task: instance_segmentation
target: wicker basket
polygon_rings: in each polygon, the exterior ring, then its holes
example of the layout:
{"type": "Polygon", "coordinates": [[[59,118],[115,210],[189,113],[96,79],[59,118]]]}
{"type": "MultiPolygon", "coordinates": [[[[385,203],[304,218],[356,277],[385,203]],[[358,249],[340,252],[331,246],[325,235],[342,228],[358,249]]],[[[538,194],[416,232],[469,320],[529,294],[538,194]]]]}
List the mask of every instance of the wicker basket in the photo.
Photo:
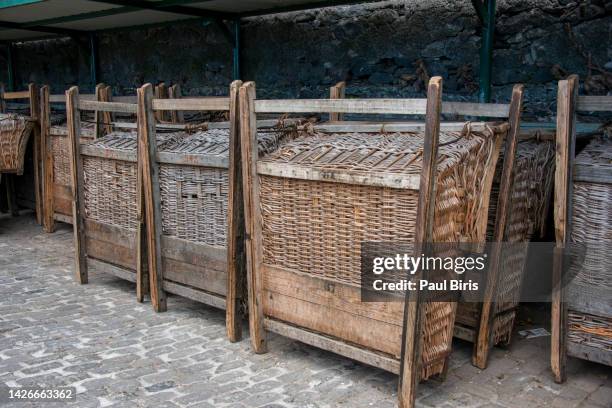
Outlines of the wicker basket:
{"type": "MultiPolygon", "coordinates": [[[[261,205],[263,261],[266,270],[263,282],[265,316],[310,330],[397,359],[400,355],[403,303],[390,303],[383,307],[375,303],[363,303],[349,298],[349,293],[359,294],[361,241],[413,241],[419,191],[409,188],[403,189],[269,176],[259,173],[261,205]],[[314,287],[326,287],[324,296],[331,298],[322,302],[314,287]],[[351,305],[348,310],[341,306],[344,302],[351,305]]],[[[466,128],[465,132],[441,132],[433,235],[436,242],[484,242],[486,232],[478,229],[487,213],[482,211],[482,197],[488,197],[492,179],[484,176],[492,171],[497,160],[499,145],[491,127],[479,133],[466,128]]],[[[424,138],[423,133],[387,134],[303,134],[260,160],[258,165],[277,164],[326,171],[340,170],[362,175],[419,175],[422,167],[421,156],[424,138]]],[[[425,306],[421,377],[425,379],[432,375],[442,372],[446,356],[450,353],[455,313],[455,302],[429,302],[425,306]]]]}
{"type": "Polygon", "coordinates": [[[568,336],[570,353],[576,344],[604,351],[601,355],[592,352],[589,359],[612,365],[612,309],[610,301],[612,290],[612,261],[610,257],[612,250],[612,185],[612,141],[604,139],[591,142],[575,159],[575,177],[572,200],[573,204],[573,212],[570,238],[572,243],[586,244],[586,252],[583,264],[579,269],[571,268],[569,275],[573,277],[566,290],[569,321],[568,336]],[[598,173],[607,175],[607,182],[585,179],[580,173],[598,173]]]}
{"type": "Polygon", "coordinates": [[[22,116],[12,115],[8,115],[0,119],[0,172],[7,173],[15,173],[19,175],[23,175],[25,155],[29,138],[34,126],[34,122],[27,118],[22,116]]]}
{"type": "MultiPolygon", "coordinates": [[[[69,145],[68,130],[65,125],[55,125],[50,127],[49,133],[53,160],[53,178],[54,184],[67,187],[71,186],[70,164],[69,145]]],[[[94,138],[94,125],[88,124],[90,126],[81,126],[81,143],[88,142],[94,138]]]]}
{"type": "MultiPolygon", "coordinates": [[[[516,313],[514,309],[519,303],[528,249],[527,244],[534,236],[541,233],[548,209],[554,174],[554,143],[546,141],[525,140],[518,143],[515,161],[504,242],[515,244],[504,248],[495,297],[495,318],[493,324],[493,344],[506,343],[510,341],[516,313]]],[[[480,303],[462,302],[458,305],[457,316],[457,324],[477,331],[480,323],[480,303]]],[[[490,200],[487,233],[487,241],[492,242],[496,221],[496,213],[503,163],[501,159],[497,166],[490,200]]],[[[482,275],[474,273],[469,278],[484,285],[482,275]]]]}

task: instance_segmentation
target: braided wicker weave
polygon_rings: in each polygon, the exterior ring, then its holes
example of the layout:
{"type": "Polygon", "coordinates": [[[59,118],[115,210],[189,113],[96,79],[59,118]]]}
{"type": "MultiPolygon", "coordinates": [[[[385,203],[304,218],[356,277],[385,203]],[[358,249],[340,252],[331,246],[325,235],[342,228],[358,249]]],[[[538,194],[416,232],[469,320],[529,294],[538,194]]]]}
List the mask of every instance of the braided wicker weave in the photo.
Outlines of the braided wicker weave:
{"type": "MultiPolygon", "coordinates": [[[[358,289],[360,282],[360,254],[362,241],[413,242],[419,192],[414,190],[285,178],[259,174],[261,203],[263,264],[294,271],[296,275],[320,279],[333,288],[338,284],[358,289]]],[[[440,139],[433,235],[436,242],[483,242],[486,231],[479,230],[484,198],[492,185],[487,185],[485,174],[491,171],[497,158],[495,131],[489,128],[482,132],[475,132],[466,127],[465,132],[442,132],[440,139]]],[[[423,133],[386,134],[327,134],[301,135],[260,160],[260,164],[279,163],[322,170],[345,170],[353,174],[420,175],[422,164],[423,133]]],[[[445,357],[450,351],[455,315],[455,302],[427,302],[425,306],[421,377],[426,378],[442,371],[445,357]]],[[[393,331],[398,337],[385,340],[389,343],[384,351],[399,359],[401,331],[393,331]]],[[[267,313],[287,316],[300,321],[300,316],[286,310],[273,311],[273,301],[267,313]]],[[[371,303],[360,303],[365,317],[370,318],[378,308],[371,303]]],[[[385,316],[398,326],[402,325],[400,308],[396,312],[385,316]]],[[[347,332],[336,335],[349,342],[362,337],[347,332]]],[[[344,289],[333,289],[327,296],[340,296],[344,289]]],[[[383,352],[382,345],[369,345],[383,352]]],[[[271,284],[264,279],[264,289],[271,284]]],[[[322,330],[316,327],[305,327],[311,330],[322,330]]],[[[288,320],[297,325],[306,323],[288,320]]]]}
{"type": "MultiPolygon", "coordinates": [[[[573,191],[573,215],[570,239],[572,243],[586,244],[586,253],[582,266],[570,269],[570,274],[573,278],[567,288],[568,310],[569,322],[568,339],[573,342],[601,349],[612,353],[612,314],[610,307],[610,295],[612,291],[612,262],[610,255],[612,248],[612,184],[601,182],[591,182],[575,180],[573,191]]],[[[604,139],[592,141],[576,158],[575,166],[590,169],[595,169],[612,175],[612,141],[604,139]]]]}
{"type": "MultiPolygon", "coordinates": [[[[495,300],[495,317],[493,325],[494,344],[510,341],[516,313],[513,309],[518,305],[520,297],[528,249],[527,245],[534,235],[540,232],[546,216],[554,174],[554,143],[546,141],[526,140],[518,144],[512,181],[509,210],[507,218],[501,266],[495,300]]],[[[487,231],[487,240],[491,242],[496,223],[496,214],[503,162],[500,160],[496,169],[495,178],[491,194],[487,231]]],[[[457,312],[457,323],[476,329],[480,322],[480,303],[460,302],[457,312]]],[[[479,280],[484,285],[482,274],[470,278],[479,280]]]]}
{"type": "MultiPolygon", "coordinates": [[[[53,160],[53,180],[55,184],[70,187],[71,183],[70,168],[69,140],[68,135],[68,130],[66,126],[56,125],[50,127],[49,135],[51,143],[51,149],[53,160]]],[[[81,128],[81,144],[94,138],[94,126],[91,124],[84,124],[81,128]]]]}
{"type": "MultiPolygon", "coordinates": [[[[196,166],[161,163],[159,180],[161,192],[162,214],[162,228],[164,234],[191,241],[222,247],[227,245],[229,173],[227,168],[196,166]]],[[[229,129],[211,129],[193,134],[175,134],[172,140],[160,147],[159,151],[182,154],[227,157],[229,153],[229,129]]],[[[276,148],[283,133],[273,132],[264,134],[259,138],[260,152],[266,152],[276,148]]]]}
{"type": "Polygon", "coordinates": [[[23,116],[9,115],[0,120],[0,172],[11,173],[22,175],[24,170],[24,164],[25,154],[29,138],[34,126],[34,122],[23,116]]]}

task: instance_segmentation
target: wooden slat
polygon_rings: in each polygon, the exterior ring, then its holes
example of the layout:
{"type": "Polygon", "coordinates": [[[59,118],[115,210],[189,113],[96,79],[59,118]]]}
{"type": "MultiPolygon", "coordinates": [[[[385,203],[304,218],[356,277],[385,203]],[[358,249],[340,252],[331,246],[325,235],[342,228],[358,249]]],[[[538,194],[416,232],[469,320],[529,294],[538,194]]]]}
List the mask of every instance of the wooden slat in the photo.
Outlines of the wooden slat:
{"type": "Polygon", "coordinates": [[[602,364],[609,366],[612,366],[612,354],[610,351],[599,348],[581,344],[573,342],[567,342],[567,354],[571,356],[594,362],[602,364]]]}
{"type": "Polygon", "coordinates": [[[504,240],[511,204],[511,194],[517,147],[520,130],[520,120],[523,103],[523,85],[514,85],[512,94],[509,121],[510,127],[505,146],[504,159],[497,203],[492,252],[489,258],[489,269],[487,273],[477,338],[474,344],[473,364],[482,369],[486,368],[490,349],[493,341],[493,326],[495,315],[495,300],[497,296],[497,290],[502,259],[502,244],[504,240]]]}
{"type": "MultiPolygon", "coordinates": [[[[164,82],[160,82],[155,86],[154,91],[154,99],[168,99],[168,90],[164,82]]],[[[169,112],[159,110],[154,112],[154,115],[157,122],[167,122],[168,120],[169,112]]]]}
{"type": "Polygon", "coordinates": [[[255,100],[254,107],[256,113],[297,113],[320,112],[353,113],[386,114],[417,114],[424,115],[426,112],[426,99],[336,99],[332,100],[328,99],[282,99],[280,100],[255,100]]]}
{"type": "Polygon", "coordinates": [[[73,225],[73,219],[72,215],[68,215],[57,213],[56,212],[53,216],[55,221],[63,222],[69,224],[73,225]]]}
{"type": "Polygon", "coordinates": [[[229,97],[208,97],[204,98],[192,98],[170,99],[153,99],[153,109],[157,111],[174,111],[178,110],[187,111],[225,111],[229,110],[229,97]]]}
{"type": "Polygon", "coordinates": [[[130,113],[135,114],[137,111],[137,106],[136,104],[116,102],[107,102],[93,101],[81,100],[78,104],[78,110],[102,111],[107,112],[130,113]]]}
{"type": "Polygon", "coordinates": [[[131,282],[135,282],[136,278],[134,272],[99,260],[89,258],[87,261],[89,267],[91,267],[98,271],[116,276],[117,277],[131,282]]]}
{"type": "Polygon", "coordinates": [[[155,311],[162,312],[167,310],[167,298],[162,286],[163,278],[161,243],[162,228],[161,223],[161,205],[159,181],[159,167],[156,160],[157,154],[157,149],[155,129],[155,121],[152,102],[153,98],[153,90],[149,83],[138,89],[138,150],[139,160],[142,164],[142,183],[144,191],[146,228],[147,232],[147,248],[150,283],[150,290],[151,300],[155,311]]]}
{"type": "Polygon", "coordinates": [[[228,220],[227,235],[228,239],[226,257],[227,266],[226,315],[226,331],[228,338],[231,342],[239,341],[242,336],[242,320],[240,315],[241,303],[244,289],[242,284],[246,275],[246,265],[244,241],[245,235],[242,182],[241,146],[239,120],[240,115],[239,104],[239,91],[242,81],[236,80],[230,84],[230,108],[229,115],[230,119],[229,162],[228,220]]]}
{"type": "Polygon", "coordinates": [[[600,183],[607,184],[612,184],[612,171],[608,168],[596,166],[582,165],[576,164],[573,168],[573,181],[576,182],[600,183]]]}
{"type": "Polygon", "coordinates": [[[178,284],[164,279],[163,288],[166,292],[181,296],[195,301],[215,307],[221,309],[226,309],[226,301],[224,297],[191,288],[191,287],[178,284]]]}
{"type": "Polygon", "coordinates": [[[221,168],[225,169],[229,168],[229,159],[227,156],[194,154],[189,154],[170,152],[158,152],[157,159],[159,163],[168,164],[174,164],[207,167],[221,168]]]}
{"type": "Polygon", "coordinates": [[[262,264],[263,285],[266,291],[317,304],[356,316],[362,317],[400,327],[402,323],[403,311],[404,306],[402,302],[361,302],[361,290],[358,286],[354,286],[319,278],[294,270],[262,264]]]}
{"type": "Polygon", "coordinates": [[[559,383],[564,382],[566,378],[566,344],[567,310],[565,302],[563,250],[568,239],[571,226],[572,205],[571,200],[573,184],[572,171],[575,152],[575,132],[576,114],[575,110],[578,93],[578,76],[572,75],[567,80],[559,81],[557,101],[557,129],[555,175],[554,208],[555,234],[556,246],[553,259],[553,276],[551,302],[551,366],[555,381],[559,383]]]}
{"type": "Polygon", "coordinates": [[[83,220],[87,237],[97,240],[110,243],[133,250],[136,249],[137,238],[133,230],[123,228],[113,225],[92,220],[87,218],[83,220]]]}
{"type": "Polygon", "coordinates": [[[354,346],[332,338],[328,337],[272,319],[267,318],[263,321],[265,329],[312,346],[327,350],[363,363],[397,374],[399,374],[400,368],[399,361],[391,357],[381,353],[377,353],[354,346]]]}
{"type": "MultiPolygon", "coordinates": [[[[102,114],[107,112],[97,111],[97,109],[94,113],[94,139],[102,136],[102,128],[100,124],[103,120],[102,118],[102,114]]],[[[95,90],[95,96],[97,101],[103,101],[103,97],[102,94],[103,90],[106,86],[102,83],[96,85],[95,90]]]]}
{"type": "Polygon", "coordinates": [[[35,203],[36,219],[38,224],[42,226],[43,220],[43,195],[42,158],[43,156],[41,148],[41,131],[39,118],[40,114],[39,93],[38,88],[35,84],[31,83],[28,85],[29,99],[29,105],[30,117],[36,121],[38,125],[32,131],[32,136],[34,140],[33,145],[34,180],[35,190],[35,203]]]}
{"type": "Polygon", "coordinates": [[[476,338],[476,334],[474,328],[470,327],[465,327],[456,323],[455,322],[453,337],[454,337],[467,341],[474,343],[476,338]]]}
{"type": "MultiPolygon", "coordinates": [[[[66,99],[65,94],[52,94],[50,95],[49,96],[49,102],[52,103],[66,103],[66,99]]],[[[95,102],[96,98],[95,94],[80,94],[79,97],[79,101],[90,100],[95,102]]]]}
{"type": "MultiPolygon", "coordinates": [[[[173,99],[179,99],[182,97],[181,92],[181,88],[179,84],[174,84],[169,88],[168,93],[168,98],[173,99]]],[[[171,111],[171,122],[175,124],[182,123],[184,122],[184,115],[183,111],[171,111]]]]}
{"type": "Polygon", "coordinates": [[[102,147],[84,144],[79,147],[80,154],[84,156],[98,157],[108,159],[124,161],[129,162],[137,162],[137,152],[129,151],[112,150],[106,149],[102,147]]]}
{"type": "Polygon", "coordinates": [[[54,194],[53,171],[53,155],[49,131],[50,124],[49,86],[43,86],[40,91],[41,114],[40,115],[41,134],[42,170],[43,184],[42,182],[43,203],[42,207],[43,211],[43,228],[45,232],[52,233],[55,229],[55,225],[53,216],[54,210],[54,194]]]}
{"type": "Polygon", "coordinates": [[[505,118],[509,117],[510,111],[510,104],[481,103],[459,102],[442,102],[442,114],[450,114],[457,115],[474,116],[498,118],[505,118]]]}
{"type": "Polygon", "coordinates": [[[573,281],[566,289],[566,293],[565,297],[567,309],[587,314],[602,316],[612,316],[612,302],[610,302],[610,291],[609,287],[601,286],[584,285],[573,281]]]}
{"type": "Polygon", "coordinates": [[[143,302],[146,295],[150,293],[149,283],[150,279],[148,271],[147,234],[145,197],[143,179],[143,164],[142,160],[138,160],[137,167],[137,222],[138,222],[136,238],[136,255],[137,259],[136,272],[136,298],[138,302],[143,302]]]}
{"type": "MultiPolygon", "coordinates": [[[[316,131],[327,133],[357,132],[370,133],[395,132],[423,132],[425,129],[425,124],[423,121],[419,122],[366,122],[350,121],[348,122],[326,123],[314,124],[313,126],[316,131]]],[[[460,131],[464,129],[466,122],[441,122],[440,126],[442,130],[449,131],[460,131]]],[[[485,122],[470,122],[471,130],[482,131],[485,127],[485,122]]]]}
{"type": "Polygon", "coordinates": [[[162,247],[162,255],[167,258],[197,266],[210,268],[219,271],[226,272],[227,268],[227,249],[213,246],[203,243],[198,243],[166,235],[162,235],[161,239],[162,247]]]}
{"type": "Polygon", "coordinates": [[[258,162],[257,167],[257,174],[263,175],[305,180],[335,182],[338,183],[404,189],[418,190],[420,182],[420,175],[388,173],[389,174],[354,172],[343,170],[335,170],[329,169],[323,170],[310,167],[283,163],[265,162],[258,162]]]}
{"type": "Polygon", "coordinates": [[[104,262],[112,264],[132,271],[136,271],[136,247],[127,247],[114,242],[111,242],[95,239],[88,234],[86,229],[86,244],[87,256],[89,259],[94,258],[104,262]]]}
{"type": "Polygon", "coordinates": [[[30,93],[28,89],[24,91],[4,92],[4,98],[5,100],[24,99],[29,99],[30,97],[30,93]]]}
{"type": "Polygon", "coordinates": [[[612,96],[577,96],[577,106],[576,110],[580,111],[597,112],[601,112],[612,111],[612,96]]]}
{"type": "MultiPolygon", "coordinates": [[[[344,81],[338,83],[330,88],[330,99],[345,99],[346,84],[344,81]]],[[[331,112],[329,114],[329,120],[330,122],[343,120],[345,116],[341,113],[331,112]]]]}
{"type": "Polygon", "coordinates": [[[73,225],[75,252],[76,264],[75,271],[77,281],[83,284],[88,283],[88,278],[86,254],[86,247],[84,223],[83,219],[85,214],[83,188],[83,168],[81,156],[79,152],[80,118],[80,114],[78,110],[78,87],[71,87],[66,93],[67,124],[70,143],[71,171],[71,177],[73,225]]]}
{"type": "Polygon", "coordinates": [[[247,265],[247,270],[250,338],[253,350],[257,353],[264,353],[267,349],[265,332],[263,324],[264,320],[263,303],[263,285],[260,267],[262,260],[262,250],[260,202],[259,197],[259,182],[257,172],[258,146],[255,107],[255,83],[248,82],[239,89],[240,101],[240,123],[241,145],[244,205],[245,213],[245,242],[247,265]]]}
{"type": "Polygon", "coordinates": [[[209,265],[201,264],[195,264],[175,260],[166,256],[162,256],[162,265],[164,276],[164,281],[170,281],[189,286],[196,289],[201,290],[221,296],[225,297],[227,290],[227,275],[226,271],[216,270],[209,265]]]}
{"type": "MultiPolygon", "coordinates": [[[[423,164],[421,173],[420,188],[415,229],[415,256],[421,256],[427,243],[431,242],[433,237],[433,218],[435,202],[437,159],[442,89],[442,77],[432,77],[428,85],[426,124],[425,137],[423,149],[423,164]]],[[[418,291],[413,292],[407,291],[403,323],[401,365],[398,395],[400,408],[414,407],[416,391],[420,379],[422,358],[421,354],[423,326],[423,306],[418,291]]],[[[423,277],[420,268],[414,275],[417,282],[423,277]]]]}

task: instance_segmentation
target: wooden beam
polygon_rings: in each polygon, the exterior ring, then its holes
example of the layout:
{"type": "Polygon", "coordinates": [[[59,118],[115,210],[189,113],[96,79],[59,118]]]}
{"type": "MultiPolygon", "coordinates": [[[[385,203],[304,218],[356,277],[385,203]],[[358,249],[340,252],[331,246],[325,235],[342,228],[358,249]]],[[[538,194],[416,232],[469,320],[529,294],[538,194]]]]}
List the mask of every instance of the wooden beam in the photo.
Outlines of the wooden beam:
{"type": "Polygon", "coordinates": [[[473,364],[482,369],[486,368],[489,353],[493,339],[493,326],[495,315],[495,302],[502,260],[502,250],[511,204],[511,195],[517,146],[520,132],[520,120],[523,103],[523,85],[517,84],[513,89],[511,102],[509,123],[510,127],[505,143],[504,162],[502,171],[500,189],[497,203],[496,222],[493,239],[493,245],[490,258],[484,293],[484,297],[481,310],[479,330],[477,336],[477,340],[474,344],[473,364]]]}
{"type": "Polygon", "coordinates": [[[163,312],[167,310],[167,302],[166,295],[163,289],[163,270],[161,246],[161,236],[162,232],[161,219],[161,205],[159,179],[159,167],[156,160],[157,152],[154,111],[153,110],[153,90],[151,84],[147,84],[138,89],[138,152],[139,160],[142,164],[142,187],[144,191],[145,215],[147,236],[148,269],[150,281],[150,295],[155,312],[163,312]]]}
{"type": "Polygon", "coordinates": [[[576,75],[571,75],[567,80],[559,81],[557,101],[557,124],[554,205],[555,238],[556,244],[553,261],[553,275],[551,305],[551,366],[556,383],[563,383],[566,379],[566,366],[567,346],[566,342],[567,312],[565,301],[565,291],[563,285],[564,278],[563,269],[563,251],[568,240],[571,228],[572,205],[571,200],[573,185],[573,164],[575,152],[575,141],[576,107],[578,96],[578,86],[579,80],[576,75]]]}
{"type": "Polygon", "coordinates": [[[192,98],[170,99],[153,99],[153,109],[156,111],[173,111],[177,110],[190,111],[229,111],[229,97],[207,97],[205,98],[192,98]]]}
{"type": "Polygon", "coordinates": [[[576,110],[580,111],[595,112],[607,112],[612,111],[612,96],[577,96],[577,101],[578,101],[576,110]]]}
{"type": "Polygon", "coordinates": [[[78,109],[79,100],[78,93],[79,95],[78,87],[72,86],[66,93],[67,124],[70,143],[71,186],[72,202],[73,225],[75,252],[75,275],[78,283],[85,284],[88,282],[88,274],[86,254],[86,241],[84,225],[84,217],[85,215],[83,189],[83,169],[82,160],[79,147],[80,141],[80,113],[78,109]]]}
{"type": "MultiPolygon", "coordinates": [[[[344,99],[346,90],[346,84],[343,80],[330,88],[330,99],[344,99]]],[[[329,122],[344,120],[344,116],[342,113],[330,112],[329,115],[329,122]]]]}
{"type": "MultiPolygon", "coordinates": [[[[437,162],[442,90],[442,77],[432,77],[428,84],[425,140],[423,148],[423,165],[421,173],[420,188],[415,229],[415,256],[420,257],[433,238],[433,219],[435,204],[437,162]]],[[[407,291],[403,322],[400,375],[398,395],[400,408],[414,407],[417,386],[420,380],[422,359],[423,322],[424,304],[421,300],[418,291],[407,291]]],[[[417,282],[422,276],[422,270],[419,270],[413,275],[417,282]]]]}
{"type": "MultiPolygon", "coordinates": [[[[179,84],[173,84],[169,89],[168,94],[168,98],[173,99],[181,99],[181,88],[179,84]]],[[[177,110],[171,112],[171,121],[173,124],[184,123],[184,115],[183,111],[177,110]]]]}
{"type": "MultiPolygon", "coordinates": [[[[99,125],[102,121],[102,116],[103,112],[96,110],[94,113],[94,138],[98,138],[102,136],[102,127],[99,125]]],[[[102,83],[100,83],[95,86],[95,97],[97,101],[103,101],[102,93],[106,85],[102,83]]]]}
{"type": "Polygon", "coordinates": [[[53,167],[53,155],[50,136],[50,115],[49,92],[49,87],[46,85],[40,89],[40,102],[41,108],[40,121],[40,125],[42,161],[42,175],[43,181],[42,185],[43,201],[42,210],[43,208],[43,228],[45,232],[50,233],[54,232],[55,228],[54,214],[53,167]]]}
{"type": "Polygon", "coordinates": [[[232,342],[240,341],[242,334],[242,320],[240,316],[240,303],[243,291],[242,283],[246,274],[246,265],[244,242],[245,235],[243,198],[242,189],[242,178],[240,129],[239,119],[240,115],[239,96],[239,91],[242,81],[236,79],[230,86],[230,132],[228,212],[227,269],[228,273],[226,299],[226,330],[228,338],[232,342]]]}
{"type": "Polygon", "coordinates": [[[39,120],[40,110],[38,88],[36,84],[31,83],[28,85],[30,117],[38,123],[32,130],[33,140],[33,157],[34,173],[35,195],[35,203],[36,219],[38,224],[42,226],[43,208],[42,176],[41,147],[41,141],[40,124],[39,120]]]}
{"type": "Polygon", "coordinates": [[[79,104],[78,109],[81,110],[97,111],[111,112],[126,113],[137,114],[137,105],[131,103],[109,102],[104,102],[84,100],[79,100],[79,104]]]}
{"type": "Polygon", "coordinates": [[[243,182],[243,190],[245,217],[247,269],[249,312],[249,322],[251,343],[253,350],[257,353],[263,353],[267,351],[267,345],[264,327],[263,300],[263,286],[261,266],[262,261],[261,218],[259,203],[259,183],[257,172],[258,149],[255,104],[256,91],[254,82],[247,82],[239,89],[240,101],[240,126],[243,182]]]}
{"type": "Polygon", "coordinates": [[[353,113],[382,114],[415,114],[424,115],[426,112],[426,99],[337,99],[333,100],[327,99],[281,99],[279,100],[256,100],[254,108],[256,113],[297,113],[320,112],[353,113]]]}

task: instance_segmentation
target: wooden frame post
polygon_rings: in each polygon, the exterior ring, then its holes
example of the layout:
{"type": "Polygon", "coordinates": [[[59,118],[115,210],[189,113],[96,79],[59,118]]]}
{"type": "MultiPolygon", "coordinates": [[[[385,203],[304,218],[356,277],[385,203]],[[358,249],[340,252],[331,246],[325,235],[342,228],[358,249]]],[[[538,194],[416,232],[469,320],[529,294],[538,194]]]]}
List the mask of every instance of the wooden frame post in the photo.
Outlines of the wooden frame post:
{"type": "Polygon", "coordinates": [[[575,153],[576,108],[579,82],[578,76],[572,75],[566,80],[559,81],[557,101],[556,167],[555,174],[554,214],[556,247],[554,252],[552,293],[551,302],[551,365],[555,382],[560,383],[566,381],[566,343],[567,309],[565,304],[563,282],[563,261],[562,252],[569,238],[569,233],[571,229],[571,221],[572,207],[571,198],[573,186],[573,164],[575,153]]]}
{"type": "Polygon", "coordinates": [[[137,251],[136,270],[136,300],[142,304],[146,295],[150,293],[150,281],[148,261],[147,240],[146,212],[143,176],[143,160],[140,159],[140,138],[138,138],[137,145],[137,184],[136,188],[137,196],[137,223],[138,221],[136,240],[137,251]]]}
{"type": "MultiPolygon", "coordinates": [[[[420,257],[425,248],[432,241],[433,219],[435,203],[437,150],[438,150],[440,122],[442,87],[442,77],[432,77],[428,85],[425,137],[423,151],[423,165],[421,173],[417,214],[417,219],[415,229],[415,245],[414,252],[420,257]]],[[[424,306],[417,291],[411,292],[407,291],[403,322],[399,385],[398,394],[400,408],[413,407],[416,395],[416,390],[420,377],[422,357],[421,350],[423,323],[422,315],[424,306]]],[[[422,275],[422,270],[415,272],[414,278],[418,281],[422,275]]]]}
{"type": "Polygon", "coordinates": [[[242,190],[241,146],[239,120],[240,113],[239,96],[239,89],[242,84],[241,80],[234,80],[230,86],[230,125],[229,184],[228,201],[230,205],[228,217],[230,221],[228,224],[227,255],[228,270],[226,304],[226,329],[228,338],[232,342],[240,341],[242,335],[242,321],[240,317],[241,286],[243,282],[241,278],[245,272],[244,223],[244,204],[242,190]]]}
{"type": "MultiPolygon", "coordinates": [[[[330,88],[330,99],[345,99],[346,84],[343,80],[330,88]]],[[[344,113],[329,112],[329,122],[336,121],[340,121],[344,120],[344,113]]]]}
{"type": "MultiPolygon", "coordinates": [[[[168,90],[168,97],[171,99],[177,99],[181,98],[181,88],[179,84],[173,84],[168,90]]],[[[171,118],[171,122],[176,124],[177,123],[184,123],[184,115],[183,111],[170,111],[171,118]]]]}
{"type": "Polygon", "coordinates": [[[509,128],[505,146],[504,163],[502,171],[500,189],[496,212],[496,224],[493,237],[493,243],[488,272],[486,276],[486,282],[478,332],[474,343],[473,364],[482,369],[486,368],[489,352],[492,346],[493,338],[492,332],[495,315],[495,299],[501,266],[502,250],[506,229],[506,223],[511,202],[511,192],[513,181],[515,159],[520,130],[520,120],[523,102],[523,85],[517,84],[513,88],[509,114],[509,128]]]}
{"type": "Polygon", "coordinates": [[[42,163],[42,175],[43,181],[42,186],[43,206],[42,204],[43,214],[43,228],[45,232],[50,233],[54,232],[55,228],[54,214],[53,179],[53,159],[50,135],[50,114],[49,87],[46,85],[40,89],[40,124],[42,163]]]}
{"type": "MultiPolygon", "coordinates": [[[[43,204],[42,199],[43,195],[42,190],[41,152],[40,125],[33,128],[33,134],[34,138],[33,149],[34,176],[35,192],[35,203],[36,219],[38,224],[42,226],[43,210],[43,204]]],[[[39,108],[38,87],[33,83],[28,84],[30,115],[35,121],[39,121],[40,107],[39,108]]]]}
{"type": "Polygon", "coordinates": [[[241,149],[243,177],[243,191],[245,214],[247,269],[250,337],[253,350],[257,353],[265,353],[267,349],[266,334],[264,328],[263,301],[263,295],[261,263],[262,259],[261,232],[261,220],[259,202],[259,182],[257,172],[258,146],[257,139],[257,129],[255,109],[255,100],[256,94],[255,83],[249,81],[240,88],[240,121],[241,149]]]}
{"type": "Polygon", "coordinates": [[[77,281],[82,284],[88,283],[88,274],[84,222],[84,212],[85,214],[83,196],[83,167],[79,144],[80,132],[79,92],[78,87],[74,86],[65,92],[66,98],[67,124],[70,143],[71,186],[72,202],[73,225],[75,252],[75,272],[77,281]]]}
{"type": "MultiPolygon", "coordinates": [[[[155,86],[154,91],[154,97],[157,99],[168,99],[168,89],[163,81],[161,82],[155,86]]],[[[167,111],[158,110],[153,113],[157,122],[167,121],[168,115],[167,111]]]]}
{"type": "MultiPolygon", "coordinates": [[[[94,113],[94,138],[98,138],[102,136],[104,129],[101,122],[103,121],[104,116],[104,112],[96,110],[94,113]]],[[[106,84],[100,83],[95,86],[95,99],[98,101],[103,101],[103,95],[106,84]]]]}
{"type": "Polygon", "coordinates": [[[167,301],[165,292],[163,288],[163,277],[161,247],[162,228],[161,223],[161,205],[159,183],[159,167],[157,161],[157,151],[154,113],[152,104],[153,98],[153,90],[151,84],[146,84],[138,90],[138,160],[143,163],[141,167],[142,177],[142,186],[144,193],[144,199],[147,240],[148,267],[150,282],[150,294],[153,307],[156,312],[163,312],[167,310],[167,301]]]}

